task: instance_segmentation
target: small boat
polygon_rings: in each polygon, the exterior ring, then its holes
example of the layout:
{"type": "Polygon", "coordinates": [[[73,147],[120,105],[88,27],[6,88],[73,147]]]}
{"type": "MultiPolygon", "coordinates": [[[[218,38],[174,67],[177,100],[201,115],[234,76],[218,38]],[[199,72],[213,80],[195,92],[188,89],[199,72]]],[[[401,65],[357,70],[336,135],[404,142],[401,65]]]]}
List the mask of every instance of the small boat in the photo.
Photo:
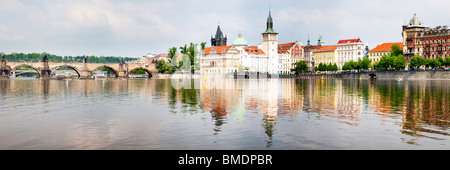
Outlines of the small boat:
{"type": "Polygon", "coordinates": [[[397,78],[397,81],[402,81],[402,78],[397,78]]]}

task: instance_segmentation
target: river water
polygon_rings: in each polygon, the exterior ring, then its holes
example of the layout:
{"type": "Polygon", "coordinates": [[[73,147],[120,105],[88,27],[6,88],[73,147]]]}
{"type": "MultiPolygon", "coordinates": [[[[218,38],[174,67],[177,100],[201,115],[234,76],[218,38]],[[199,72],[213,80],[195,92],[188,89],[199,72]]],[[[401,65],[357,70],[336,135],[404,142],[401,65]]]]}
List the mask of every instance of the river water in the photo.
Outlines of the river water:
{"type": "Polygon", "coordinates": [[[348,80],[284,79],[238,80],[232,79],[220,80],[202,79],[185,83],[183,88],[169,79],[131,79],[129,80],[0,80],[0,149],[264,149],[435,149],[450,149],[450,81],[440,80],[410,81],[372,80],[348,80]],[[191,88],[185,85],[191,83],[191,88]]]}

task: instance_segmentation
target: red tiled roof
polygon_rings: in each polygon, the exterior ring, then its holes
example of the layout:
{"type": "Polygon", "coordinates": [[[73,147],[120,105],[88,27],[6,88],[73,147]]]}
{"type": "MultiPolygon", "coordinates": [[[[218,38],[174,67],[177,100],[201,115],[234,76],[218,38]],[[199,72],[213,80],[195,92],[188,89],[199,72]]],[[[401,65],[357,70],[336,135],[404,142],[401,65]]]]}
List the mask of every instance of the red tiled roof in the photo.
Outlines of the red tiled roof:
{"type": "Polygon", "coordinates": [[[393,43],[383,43],[379,45],[378,45],[374,48],[371,50],[370,51],[370,52],[377,51],[391,51],[391,46],[395,44],[399,45],[400,49],[404,48],[403,47],[403,43],[401,42],[397,42],[393,43]]]}
{"type": "Polygon", "coordinates": [[[209,47],[205,48],[204,52],[206,56],[207,55],[210,53],[210,52],[212,48],[215,48],[215,50],[217,54],[221,54],[224,49],[224,51],[228,51],[228,49],[232,46],[216,46],[212,47],[209,47]]]}
{"type": "MultiPolygon", "coordinates": [[[[205,55],[209,55],[211,51],[212,48],[215,48],[217,54],[221,54],[224,49],[225,52],[228,51],[231,46],[215,46],[213,47],[209,47],[205,48],[204,53],[205,55]]],[[[253,54],[262,55],[266,54],[262,51],[264,50],[258,49],[258,47],[256,46],[251,46],[248,48],[242,48],[249,54],[253,54]]]]}
{"type": "Polygon", "coordinates": [[[311,51],[317,49],[318,49],[322,46],[313,45],[309,45],[311,46],[305,46],[303,47],[305,51],[311,51]]]}
{"type": "Polygon", "coordinates": [[[337,46],[322,46],[316,50],[315,53],[322,52],[331,52],[336,50],[337,46]]]}
{"type": "Polygon", "coordinates": [[[242,48],[249,54],[253,54],[262,55],[266,54],[263,52],[263,50],[257,48],[259,47],[255,46],[251,46],[248,48],[242,48]]]}
{"type": "Polygon", "coordinates": [[[168,56],[168,54],[164,53],[160,54],[159,54],[154,57],[155,58],[167,58],[168,56]]]}
{"type": "Polygon", "coordinates": [[[354,43],[360,41],[360,39],[348,39],[346,40],[339,40],[338,44],[347,43],[354,43]]]}
{"type": "Polygon", "coordinates": [[[291,47],[292,49],[292,46],[296,43],[294,42],[290,43],[278,44],[278,53],[286,53],[291,47]]]}

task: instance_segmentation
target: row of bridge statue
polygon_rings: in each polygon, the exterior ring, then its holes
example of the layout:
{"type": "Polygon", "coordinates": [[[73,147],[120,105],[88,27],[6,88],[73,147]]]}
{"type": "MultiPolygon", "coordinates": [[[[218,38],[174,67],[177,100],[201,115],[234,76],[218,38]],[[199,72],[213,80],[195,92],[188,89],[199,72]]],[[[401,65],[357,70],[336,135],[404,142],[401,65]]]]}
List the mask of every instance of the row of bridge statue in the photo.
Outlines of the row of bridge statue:
{"type": "Polygon", "coordinates": [[[87,63],[86,58],[82,63],[68,62],[49,62],[46,54],[43,58],[42,62],[7,62],[3,55],[0,64],[0,79],[9,79],[10,73],[16,69],[16,68],[25,66],[34,69],[38,73],[40,78],[51,78],[53,73],[59,68],[64,67],[72,68],[78,75],[79,79],[87,79],[92,78],[92,73],[96,70],[104,67],[108,68],[114,72],[117,78],[129,78],[130,72],[137,69],[141,69],[147,72],[149,78],[157,74],[156,64],[150,63],[123,63],[125,62],[117,63],[87,63]]]}

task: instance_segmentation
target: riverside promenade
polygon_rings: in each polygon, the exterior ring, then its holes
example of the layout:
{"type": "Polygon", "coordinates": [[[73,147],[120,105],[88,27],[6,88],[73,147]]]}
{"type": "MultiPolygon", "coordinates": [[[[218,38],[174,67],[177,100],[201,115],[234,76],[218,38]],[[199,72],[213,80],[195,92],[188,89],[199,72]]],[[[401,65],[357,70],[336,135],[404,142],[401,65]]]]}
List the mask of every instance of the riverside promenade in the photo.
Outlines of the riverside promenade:
{"type": "Polygon", "coordinates": [[[287,78],[310,79],[369,79],[373,78],[380,79],[396,79],[400,78],[404,80],[450,80],[450,70],[446,70],[440,69],[442,70],[394,70],[372,71],[356,71],[350,72],[328,73],[321,73],[317,74],[313,73],[305,73],[294,75],[280,75],[279,78],[287,78]]]}

